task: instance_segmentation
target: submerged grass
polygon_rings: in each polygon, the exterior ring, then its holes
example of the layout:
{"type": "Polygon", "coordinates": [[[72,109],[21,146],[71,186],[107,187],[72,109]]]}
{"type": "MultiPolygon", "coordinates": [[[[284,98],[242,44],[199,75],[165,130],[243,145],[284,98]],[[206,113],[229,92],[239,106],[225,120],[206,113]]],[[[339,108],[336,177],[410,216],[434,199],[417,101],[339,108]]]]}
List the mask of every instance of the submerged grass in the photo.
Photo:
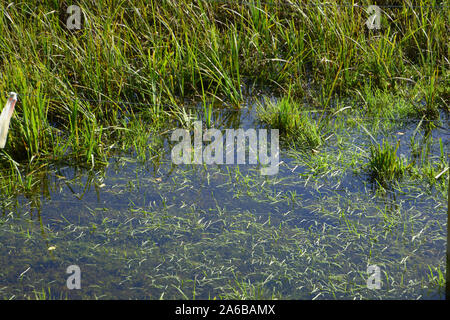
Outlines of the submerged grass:
{"type": "MultiPolygon", "coordinates": [[[[129,164],[113,168],[118,172],[105,180],[100,199],[88,199],[88,192],[82,202],[74,202],[72,195],[62,195],[42,216],[22,205],[16,214],[13,203],[5,206],[0,222],[0,252],[14,251],[14,263],[5,265],[1,272],[6,283],[0,290],[0,296],[7,298],[27,298],[172,299],[377,299],[419,299],[428,289],[432,295],[442,288],[442,258],[445,253],[445,225],[441,224],[446,215],[443,204],[447,201],[436,194],[425,198],[422,185],[408,184],[408,193],[398,193],[399,200],[374,196],[364,190],[347,192],[350,185],[339,177],[333,181],[332,175],[314,180],[299,169],[292,171],[291,163],[282,165],[281,170],[291,174],[269,179],[235,168],[230,171],[200,167],[174,170],[169,178],[158,180],[143,167],[129,164]],[[65,286],[67,264],[79,264],[82,271],[82,290],[68,290],[65,286]],[[382,290],[368,290],[366,267],[376,263],[383,271],[382,290]],[[16,275],[21,273],[22,280],[18,283],[16,275]],[[57,247],[50,255],[49,246],[57,247]],[[346,185],[335,184],[336,180],[346,185]]],[[[94,187],[94,183],[77,178],[55,180],[55,189],[65,185],[81,198],[80,192],[94,187]]],[[[340,170],[346,161],[333,161],[340,170]]],[[[298,152],[299,160],[304,153],[298,152]]]]}
{"type": "MultiPolygon", "coordinates": [[[[146,111],[157,127],[167,121],[167,104],[175,105],[175,110],[188,98],[201,98],[203,102],[215,100],[237,106],[243,101],[242,87],[255,82],[306,100],[319,110],[331,108],[334,97],[360,92],[363,101],[368,91],[380,92],[388,97],[398,91],[412,91],[415,109],[409,113],[436,119],[438,107],[448,108],[448,75],[447,18],[445,2],[428,0],[419,2],[420,7],[404,2],[397,8],[384,8],[380,30],[366,30],[366,2],[354,7],[340,0],[334,5],[297,5],[274,1],[268,6],[257,2],[165,1],[136,1],[132,4],[116,1],[110,3],[83,1],[77,3],[82,12],[81,30],[67,30],[66,2],[49,2],[0,4],[0,58],[3,62],[0,68],[0,92],[15,91],[21,94],[17,112],[14,117],[6,151],[13,160],[44,161],[63,158],[71,150],[78,150],[69,157],[73,164],[103,162],[117,136],[117,131],[128,129],[122,121],[135,113],[146,111]]],[[[206,119],[210,125],[211,108],[204,103],[206,119]]],[[[296,123],[289,124],[281,118],[277,122],[286,124],[289,131],[296,123]]],[[[315,138],[307,144],[317,145],[319,141],[315,138]]]]}

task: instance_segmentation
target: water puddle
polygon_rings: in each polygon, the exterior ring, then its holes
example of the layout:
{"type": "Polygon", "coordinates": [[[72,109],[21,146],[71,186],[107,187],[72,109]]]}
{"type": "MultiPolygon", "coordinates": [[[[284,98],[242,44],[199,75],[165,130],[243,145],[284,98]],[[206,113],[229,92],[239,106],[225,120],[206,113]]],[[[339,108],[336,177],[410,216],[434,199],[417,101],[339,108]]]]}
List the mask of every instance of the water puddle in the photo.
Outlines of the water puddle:
{"type": "MultiPolygon", "coordinates": [[[[165,137],[164,154],[160,159],[142,163],[132,156],[112,157],[106,170],[97,172],[66,167],[52,168],[42,183],[42,194],[1,200],[3,214],[0,218],[0,297],[4,298],[177,299],[243,298],[330,299],[339,298],[386,299],[445,298],[430,271],[436,276],[445,270],[446,231],[446,199],[436,187],[424,181],[404,179],[399,187],[384,193],[377,192],[360,168],[365,162],[371,139],[360,127],[341,128],[329,138],[318,155],[282,150],[278,175],[262,176],[258,165],[175,165],[171,162],[169,136],[165,137]],[[66,280],[70,276],[65,270],[71,265],[78,265],[81,271],[81,290],[68,290],[66,280]],[[367,265],[377,265],[381,271],[381,289],[367,289],[367,265]]],[[[262,128],[256,119],[256,107],[250,98],[241,110],[213,110],[212,121],[217,129],[262,128]]],[[[410,157],[409,139],[418,123],[401,123],[395,127],[379,133],[376,138],[400,139],[399,153],[410,157]]],[[[432,131],[431,157],[440,157],[440,138],[446,155],[449,147],[448,120],[443,126],[432,131]]]]}

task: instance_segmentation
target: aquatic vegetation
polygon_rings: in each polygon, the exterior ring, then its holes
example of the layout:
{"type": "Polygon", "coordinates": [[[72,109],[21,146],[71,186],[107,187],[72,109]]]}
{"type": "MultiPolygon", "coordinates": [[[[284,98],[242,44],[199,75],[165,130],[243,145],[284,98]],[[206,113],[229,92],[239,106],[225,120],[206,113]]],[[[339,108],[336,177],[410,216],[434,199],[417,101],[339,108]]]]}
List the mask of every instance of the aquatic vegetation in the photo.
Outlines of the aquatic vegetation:
{"type": "Polygon", "coordinates": [[[317,148],[322,144],[322,138],[319,127],[316,121],[309,115],[307,111],[302,111],[301,107],[296,103],[292,101],[289,97],[284,97],[280,101],[274,102],[268,99],[258,105],[258,110],[257,110],[259,119],[265,123],[271,128],[275,128],[280,130],[280,135],[284,142],[294,144],[300,148],[309,150],[317,148]]]}
{"type": "MultiPolygon", "coordinates": [[[[385,8],[389,18],[382,19],[382,29],[378,31],[365,31],[366,13],[363,6],[350,6],[340,0],[335,5],[289,5],[279,1],[263,6],[256,3],[201,1],[194,3],[184,1],[136,1],[133,6],[122,2],[112,9],[89,1],[77,2],[83,13],[81,30],[67,30],[63,14],[66,4],[43,0],[35,4],[17,3],[1,6],[0,26],[3,64],[1,68],[0,91],[15,89],[21,99],[18,104],[39,103],[45,97],[45,113],[40,112],[34,121],[42,125],[41,131],[53,141],[57,135],[70,136],[74,131],[95,134],[84,141],[83,154],[77,160],[92,162],[92,153],[103,154],[113,142],[96,143],[92,141],[116,135],[92,126],[102,126],[114,132],[124,115],[148,109],[156,120],[171,105],[175,110],[188,98],[201,98],[205,111],[205,118],[210,126],[211,106],[204,102],[216,100],[238,107],[243,99],[242,87],[257,84],[269,87],[275,92],[288,92],[293,97],[304,97],[320,111],[331,107],[334,98],[360,92],[363,100],[368,92],[381,90],[388,95],[407,90],[415,93],[410,97],[418,113],[433,119],[438,116],[436,109],[448,107],[448,91],[445,80],[448,76],[446,25],[445,10],[436,10],[434,1],[423,1],[421,10],[404,2],[399,8],[385,8]],[[69,127],[67,114],[72,114],[75,104],[81,117],[69,127]],[[50,127],[45,127],[46,116],[50,127]]],[[[43,143],[41,137],[39,142],[26,141],[28,160],[33,156],[35,161],[47,154],[60,158],[66,150],[55,149],[55,143],[43,143]]],[[[20,146],[20,130],[12,130],[10,140],[20,146]]],[[[26,113],[19,113],[12,125],[13,129],[26,113]]],[[[35,131],[29,138],[37,139],[35,131]]]]}
{"type": "Polygon", "coordinates": [[[408,166],[405,160],[397,155],[397,151],[399,147],[399,142],[394,146],[390,144],[387,140],[383,140],[382,144],[372,145],[370,149],[370,157],[367,166],[371,179],[386,187],[388,183],[392,182],[401,178],[408,166]]]}
{"type": "Polygon", "coordinates": [[[47,1],[0,3],[0,93],[19,93],[4,149],[0,149],[0,255],[1,299],[399,299],[442,298],[445,264],[448,180],[448,113],[449,109],[448,10],[440,1],[399,2],[398,6],[383,8],[380,30],[367,30],[367,2],[288,3],[284,1],[236,1],[138,0],[133,2],[77,1],[82,11],[81,29],[67,29],[66,2],[47,1]],[[174,165],[170,158],[170,132],[176,128],[192,128],[196,121],[214,129],[279,128],[282,145],[278,175],[262,176],[258,165],[174,165]],[[66,266],[80,264],[83,290],[67,290],[66,266]],[[367,266],[374,264],[382,268],[382,289],[367,289],[367,266]]]}

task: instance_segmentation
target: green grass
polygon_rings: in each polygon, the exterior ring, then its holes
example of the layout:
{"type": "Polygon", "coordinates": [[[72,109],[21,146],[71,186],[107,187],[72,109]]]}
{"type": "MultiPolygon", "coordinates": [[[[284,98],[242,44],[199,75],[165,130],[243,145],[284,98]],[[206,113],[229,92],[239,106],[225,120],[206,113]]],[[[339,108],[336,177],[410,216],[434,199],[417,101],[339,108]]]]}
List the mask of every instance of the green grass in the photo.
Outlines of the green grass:
{"type": "MultiPolygon", "coordinates": [[[[367,18],[363,2],[357,6],[288,6],[277,0],[268,6],[251,1],[247,4],[215,1],[136,1],[133,5],[118,1],[98,2],[82,1],[77,3],[83,11],[82,30],[69,31],[66,27],[65,4],[52,1],[42,1],[38,4],[16,3],[10,6],[0,5],[0,57],[4,62],[1,67],[0,92],[17,91],[20,95],[6,151],[13,160],[45,163],[52,159],[68,161],[75,165],[102,165],[121,132],[129,129],[123,120],[141,112],[147,113],[152,125],[158,127],[175,117],[186,98],[203,100],[206,123],[211,126],[211,110],[214,100],[238,107],[243,100],[242,85],[252,83],[272,88],[273,92],[287,93],[294,98],[303,98],[320,111],[332,108],[334,99],[356,94],[357,99],[372,108],[371,96],[376,97],[376,104],[384,104],[382,114],[393,114],[386,101],[398,94],[415,105],[399,113],[435,119],[439,108],[448,108],[448,53],[446,32],[448,25],[445,9],[431,8],[447,2],[433,1],[420,1],[415,4],[424,7],[411,7],[401,1],[401,8],[387,8],[379,31],[368,31],[364,23],[367,18]],[[175,106],[168,114],[167,103],[175,106]]],[[[281,118],[291,111],[299,113],[298,105],[280,113],[281,118]]],[[[292,121],[285,126],[288,131],[297,124],[292,121]]],[[[316,138],[308,142],[317,146],[316,138]]],[[[280,118],[278,125],[287,120],[280,118]]]]}
{"type": "Polygon", "coordinates": [[[316,120],[314,120],[308,111],[303,111],[299,105],[291,100],[288,96],[277,102],[273,102],[267,99],[263,103],[259,103],[257,111],[259,119],[273,129],[279,129],[285,143],[297,146],[300,148],[311,150],[319,147],[323,141],[319,127],[319,125],[316,120]]]}
{"type": "Polygon", "coordinates": [[[438,251],[428,260],[429,242],[438,247],[442,239],[442,200],[448,189],[448,154],[444,140],[433,140],[431,132],[442,124],[441,114],[449,116],[448,1],[418,0],[414,6],[396,0],[400,8],[384,8],[380,30],[368,31],[365,25],[369,1],[308,6],[287,5],[277,0],[270,5],[258,1],[236,2],[171,0],[103,1],[77,1],[83,12],[82,29],[67,31],[65,9],[70,3],[46,0],[37,3],[21,2],[0,5],[0,93],[19,92],[19,99],[12,119],[6,148],[0,151],[0,191],[2,210],[0,250],[6,253],[16,249],[14,264],[6,264],[0,274],[12,277],[0,296],[38,299],[65,298],[64,283],[55,284],[58,266],[48,261],[66,263],[76,252],[87,260],[84,282],[93,284],[82,294],[89,298],[145,297],[150,298],[231,298],[238,299],[419,297],[423,288],[442,287],[443,279],[438,251]],[[280,165],[289,175],[264,178],[243,167],[189,167],[181,169],[164,162],[167,132],[179,126],[190,128],[196,119],[202,119],[208,128],[217,125],[216,112],[226,108],[239,118],[249,93],[260,101],[257,112],[262,126],[280,129],[283,145],[293,163],[280,165]],[[93,192],[111,195],[112,204],[123,194],[122,208],[110,208],[90,201],[82,210],[56,205],[54,220],[39,212],[49,195],[67,185],[78,200],[93,192]],[[409,143],[411,157],[404,159],[398,155],[399,147],[379,138],[395,135],[403,128],[396,118],[412,118],[417,127],[409,143]],[[366,264],[374,262],[386,267],[384,292],[369,292],[364,286],[366,264]],[[30,272],[24,275],[24,283],[16,283],[17,269],[32,263],[49,267],[44,274],[30,272]],[[156,175],[149,178],[140,168],[130,176],[123,169],[124,161],[152,166],[156,175]],[[403,199],[397,202],[388,197],[389,193],[370,193],[366,174],[379,185],[403,199]],[[17,195],[24,196],[31,209],[16,217],[17,195]],[[84,173],[71,181],[58,169],[66,167],[84,173]],[[48,241],[57,246],[54,257],[48,257],[48,241]],[[199,193],[215,183],[210,199],[199,193]],[[71,222],[66,209],[84,219],[71,222]],[[354,178],[360,192],[350,192],[354,178]],[[405,210],[404,201],[418,201],[405,210]],[[437,203],[434,208],[420,201],[437,203]],[[439,143],[439,154],[431,150],[439,143]],[[190,108],[201,101],[201,108],[190,108]]]}
{"type": "Polygon", "coordinates": [[[367,166],[371,179],[381,185],[385,187],[390,183],[399,179],[402,177],[408,165],[404,160],[397,155],[397,151],[399,146],[399,142],[397,142],[396,146],[392,146],[388,141],[383,140],[383,144],[372,145],[370,149],[370,157],[367,166]]]}
{"type": "MultiPolygon", "coordinates": [[[[144,166],[137,166],[123,158],[109,169],[116,173],[107,179],[100,193],[101,202],[88,196],[83,199],[84,206],[74,205],[72,196],[59,200],[55,199],[40,216],[26,207],[15,208],[14,202],[5,205],[6,212],[0,221],[0,252],[6,256],[13,250],[12,264],[5,264],[0,274],[5,280],[0,296],[5,298],[60,299],[311,299],[419,299],[428,289],[433,295],[442,286],[445,250],[445,240],[446,199],[438,194],[423,196],[424,188],[413,181],[403,186],[409,192],[397,192],[397,201],[385,195],[377,196],[364,190],[350,192],[335,183],[343,180],[347,183],[358,178],[353,176],[346,179],[332,174],[311,178],[299,169],[292,173],[292,164],[283,164],[280,169],[285,174],[267,180],[254,170],[207,168],[175,169],[171,177],[158,182],[144,166]],[[82,290],[67,290],[65,286],[67,264],[79,264],[82,271],[82,290]],[[383,285],[381,290],[366,289],[367,264],[377,264],[383,269],[383,285]],[[17,276],[26,270],[28,265],[32,268],[17,282],[17,276]],[[405,201],[414,201],[414,206],[404,207],[405,201]],[[57,247],[50,255],[49,244],[57,247]],[[250,203],[251,210],[242,209],[250,203]],[[436,205],[424,203],[425,199],[436,205]]],[[[83,175],[69,179],[49,179],[49,188],[69,187],[76,192],[91,189],[99,177],[83,175]]],[[[329,159],[331,170],[343,170],[349,159],[329,159]]],[[[298,161],[304,160],[303,153],[298,152],[298,161]]]]}

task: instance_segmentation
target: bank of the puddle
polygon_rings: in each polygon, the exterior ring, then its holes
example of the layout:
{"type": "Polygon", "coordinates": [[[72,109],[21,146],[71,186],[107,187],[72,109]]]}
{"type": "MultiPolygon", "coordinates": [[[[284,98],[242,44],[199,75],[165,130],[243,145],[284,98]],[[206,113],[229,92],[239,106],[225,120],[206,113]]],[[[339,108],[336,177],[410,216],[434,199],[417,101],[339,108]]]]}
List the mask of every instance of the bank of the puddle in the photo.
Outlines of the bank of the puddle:
{"type": "MultiPolygon", "coordinates": [[[[439,184],[431,184],[424,180],[405,177],[395,188],[381,192],[370,183],[363,169],[371,139],[360,126],[346,127],[336,127],[318,154],[302,151],[282,150],[278,175],[264,176],[256,165],[174,165],[170,160],[170,135],[164,135],[164,156],[143,163],[132,156],[111,158],[105,171],[77,171],[70,167],[51,168],[41,194],[2,200],[3,215],[0,220],[1,298],[148,298],[152,299],[271,298],[305,299],[322,298],[392,299],[443,298],[442,285],[439,272],[444,273],[446,241],[446,200],[439,184]],[[68,290],[66,286],[66,267],[77,264],[81,270],[81,290],[68,290]],[[367,289],[367,265],[377,265],[381,268],[382,286],[379,290],[367,289]]],[[[211,120],[220,128],[261,128],[250,101],[240,110],[214,109],[211,120]]],[[[402,141],[400,152],[409,157],[408,139],[416,129],[417,122],[377,132],[376,139],[388,138],[402,141]]],[[[430,157],[440,157],[439,137],[447,153],[449,137],[438,128],[432,131],[433,140],[430,146],[430,157]]]]}

